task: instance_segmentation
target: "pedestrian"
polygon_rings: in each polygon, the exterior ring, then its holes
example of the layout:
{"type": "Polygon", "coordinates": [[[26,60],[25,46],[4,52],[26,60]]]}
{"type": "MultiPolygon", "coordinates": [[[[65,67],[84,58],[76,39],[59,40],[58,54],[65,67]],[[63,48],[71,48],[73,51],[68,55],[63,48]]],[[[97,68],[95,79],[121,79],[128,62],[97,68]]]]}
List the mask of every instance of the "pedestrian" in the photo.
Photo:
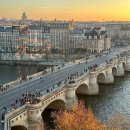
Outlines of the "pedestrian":
{"type": "Polygon", "coordinates": [[[6,113],[7,108],[5,106],[4,105],[4,108],[3,108],[6,113]]]}

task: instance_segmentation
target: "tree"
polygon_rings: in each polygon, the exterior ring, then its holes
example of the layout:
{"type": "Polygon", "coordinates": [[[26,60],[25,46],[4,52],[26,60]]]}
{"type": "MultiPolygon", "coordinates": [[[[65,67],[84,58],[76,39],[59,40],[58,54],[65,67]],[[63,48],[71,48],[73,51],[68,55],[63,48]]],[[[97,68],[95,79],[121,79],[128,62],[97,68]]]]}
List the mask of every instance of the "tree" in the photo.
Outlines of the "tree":
{"type": "Polygon", "coordinates": [[[75,106],[71,109],[73,110],[61,110],[57,112],[53,112],[51,115],[54,120],[54,125],[55,123],[56,130],[104,130],[105,126],[106,125],[101,124],[99,121],[94,115],[91,109],[91,108],[86,109],[83,102],[81,101],[79,101],[78,105],[75,106]]]}

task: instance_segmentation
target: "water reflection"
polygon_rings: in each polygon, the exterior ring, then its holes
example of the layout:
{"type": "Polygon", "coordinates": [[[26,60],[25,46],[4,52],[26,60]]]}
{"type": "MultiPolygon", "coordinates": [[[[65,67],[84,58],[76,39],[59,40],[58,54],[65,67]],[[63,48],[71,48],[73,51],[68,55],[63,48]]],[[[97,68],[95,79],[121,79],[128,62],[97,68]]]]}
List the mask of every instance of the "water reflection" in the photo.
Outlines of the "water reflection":
{"type": "Polygon", "coordinates": [[[108,117],[113,114],[120,113],[124,114],[128,116],[130,115],[130,101],[129,103],[130,97],[130,74],[128,73],[126,73],[124,77],[116,77],[115,79],[115,83],[112,85],[98,85],[100,86],[99,91],[100,92],[98,96],[90,96],[78,95],[78,98],[84,100],[86,107],[91,106],[91,107],[93,111],[96,115],[101,121],[106,122],[108,117]]]}

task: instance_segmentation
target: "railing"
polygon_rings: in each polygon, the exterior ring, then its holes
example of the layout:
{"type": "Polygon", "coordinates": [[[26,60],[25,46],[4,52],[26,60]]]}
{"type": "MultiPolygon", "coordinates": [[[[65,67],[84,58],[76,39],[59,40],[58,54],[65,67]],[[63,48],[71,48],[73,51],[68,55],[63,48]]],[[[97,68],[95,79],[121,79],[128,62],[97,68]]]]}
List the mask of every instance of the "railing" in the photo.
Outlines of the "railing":
{"type": "Polygon", "coordinates": [[[53,91],[49,92],[51,93],[46,93],[45,95],[40,98],[41,99],[39,103],[37,104],[31,104],[27,102],[25,105],[18,108],[10,111],[8,113],[7,112],[5,116],[7,117],[5,118],[10,117],[17,117],[15,116],[19,115],[29,109],[35,109],[40,108],[44,106],[41,101],[44,101],[50,98],[56,94],[57,93],[59,93],[65,90],[65,84],[63,84],[58,88],[57,88],[53,91]]]}
{"type": "Polygon", "coordinates": [[[75,83],[75,85],[80,83],[86,79],[90,76],[89,72],[82,75],[83,76],[77,77],[74,81],[76,82],[72,83],[70,83],[69,82],[68,87],[72,87],[75,83]]]}
{"type": "Polygon", "coordinates": [[[17,117],[15,116],[19,115],[27,110],[27,108],[28,104],[25,104],[25,105],[18,108],[14,110],[12,110],[5,114],[6,118],[9,117],[17,117]]]}
{"type": "Polygon", "coordinates": [[[48,94],[46,94],[46,96],[41,100],[44,101],[45,101],[55,95],[65,90],[65,86],[66,85],[62,86],[63,87],[58,90],[55,90],[48,94]]]}
{"type": "Polygon", "coordinates": [[[1,92],[6,92],[6,90],[9,90],[7,89],[18,87],[22,85],[25,85],[30,82],[32,82],[32,78],[34,82],[36,80],[38,79],[45,74],[50,71],[50,67],[49,69],[47,69],[44,71],[39,72],[31,75],[29,76],[27,76],[27,80],[25,81],[24,81],[20,78],[21,79],[17,79],[14,81],[4,84],[2,88],[3,88],[3,91],[1,92]],[[44,72],[45,72],[45,73],[44,74],[44,72]],[[23,83],[24,83],[25,84],[23,84],[23,83]]]}
{"type": "Polygon", "coordinates": [[[76,83],[82,80],[82,81],[88,77],[89,75],[89,73],[87,73],[83,74],[80,78],[79,76],[75,81],[76,83]]]}
{"type": "Polygon", "coordinates": [[[94,69],[97,71],[101,71],[105,69],[106,69],[107,63],[103,63],[101,64],[97,67],[94,69]]]}
{"type": "Polygon", "coordinates": [[[35,109],[43,107],[45,104],[45,102],[43,106],[42,102],[43,102],[55,95],[65,90],[65,85],[62,84],[60,87],[54,90],[49,93],[46,93],[44,96],[40,97],[40,102],[37,104],[28,104],[27,108],[30,109],[35,109]]]}
{"type": "MultiPolygon", "coordinates": [[[[70,82],[69,86],[73,86],[75,84],[82,82],[83,81],[89,77],[90,75],[88,72],[87,74],[83,74],[81,77],[77,77],[74,83],[71,84],[70,82]],[[80,82],[79,82],[79,81],[80,81],[80,82]]],[[[90,72],[94,72],[97,71],[98,73],[106,69],[107,65],[107,63],[102,63],[104,64],[99,64],[101,65],[91,70],[90,72]]],[[[113,59],[110,63],[110,64],[114,64],[114,65],[118,63],[119,59],[120,58],[117,58],[113,59]]]]}
{"type": "Polygon", "coordinates": [[[32,109],[30,110],[35,109],[37,109],[42,107],[42,105],[41,100],[39,103],[35,104],[31,104],[28,102],[25,104],[27,105],[26,108],[28,109],[32,109]]]}
{"type": "Polygon", "coordinates": [[[4,84],[2,88],[3,90],[4,91],[0,91],[4,93],[5,92],[10,89],[14,89],[13,88],[22,86],[27,84],[31,82],[32,82],[32,78],[34,82],[35,80],[39,79],[40,76],[43,76],[43,71],[29,76],[28,75],[26,81],[22,80],[21,78],[11,82],[4,84]]]}
{"type": "Polygon", "coordinates": [[[45,71],[40,71],[42,72],[39,72],[35,74],[28,76],[28,78],[33,78],[43,76],[43,72],[45,71]]]}
{"type": "Polygon", "coordinates": [[[6,86],[13,87],[14,85],[18,85],[20,83],[20,79],[17,79],[17,80],[7,83],[3,85],[4,89],[6,86]]]}

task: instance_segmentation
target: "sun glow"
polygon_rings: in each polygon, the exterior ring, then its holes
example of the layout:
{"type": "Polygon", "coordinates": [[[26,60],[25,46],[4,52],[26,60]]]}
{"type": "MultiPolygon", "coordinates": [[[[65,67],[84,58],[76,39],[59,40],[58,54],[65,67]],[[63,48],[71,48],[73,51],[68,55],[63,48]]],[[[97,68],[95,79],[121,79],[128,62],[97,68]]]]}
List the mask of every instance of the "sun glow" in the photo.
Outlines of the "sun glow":
{"type": "Polygon", "coordinates": [[[55,18],[63,20],[67,20],[71,19],[87,21],[85,20],[96,20],[100,21],[104,20],[125,21],[130,21],[130,0],[84,0],[38,0],[13,0],[0,0],[0,17],[14,18],[19,19],[21,18],[21,14],[24,10],[27,14],[29,19],[41,19],[39,18],[51,20],[55,18]]]}

